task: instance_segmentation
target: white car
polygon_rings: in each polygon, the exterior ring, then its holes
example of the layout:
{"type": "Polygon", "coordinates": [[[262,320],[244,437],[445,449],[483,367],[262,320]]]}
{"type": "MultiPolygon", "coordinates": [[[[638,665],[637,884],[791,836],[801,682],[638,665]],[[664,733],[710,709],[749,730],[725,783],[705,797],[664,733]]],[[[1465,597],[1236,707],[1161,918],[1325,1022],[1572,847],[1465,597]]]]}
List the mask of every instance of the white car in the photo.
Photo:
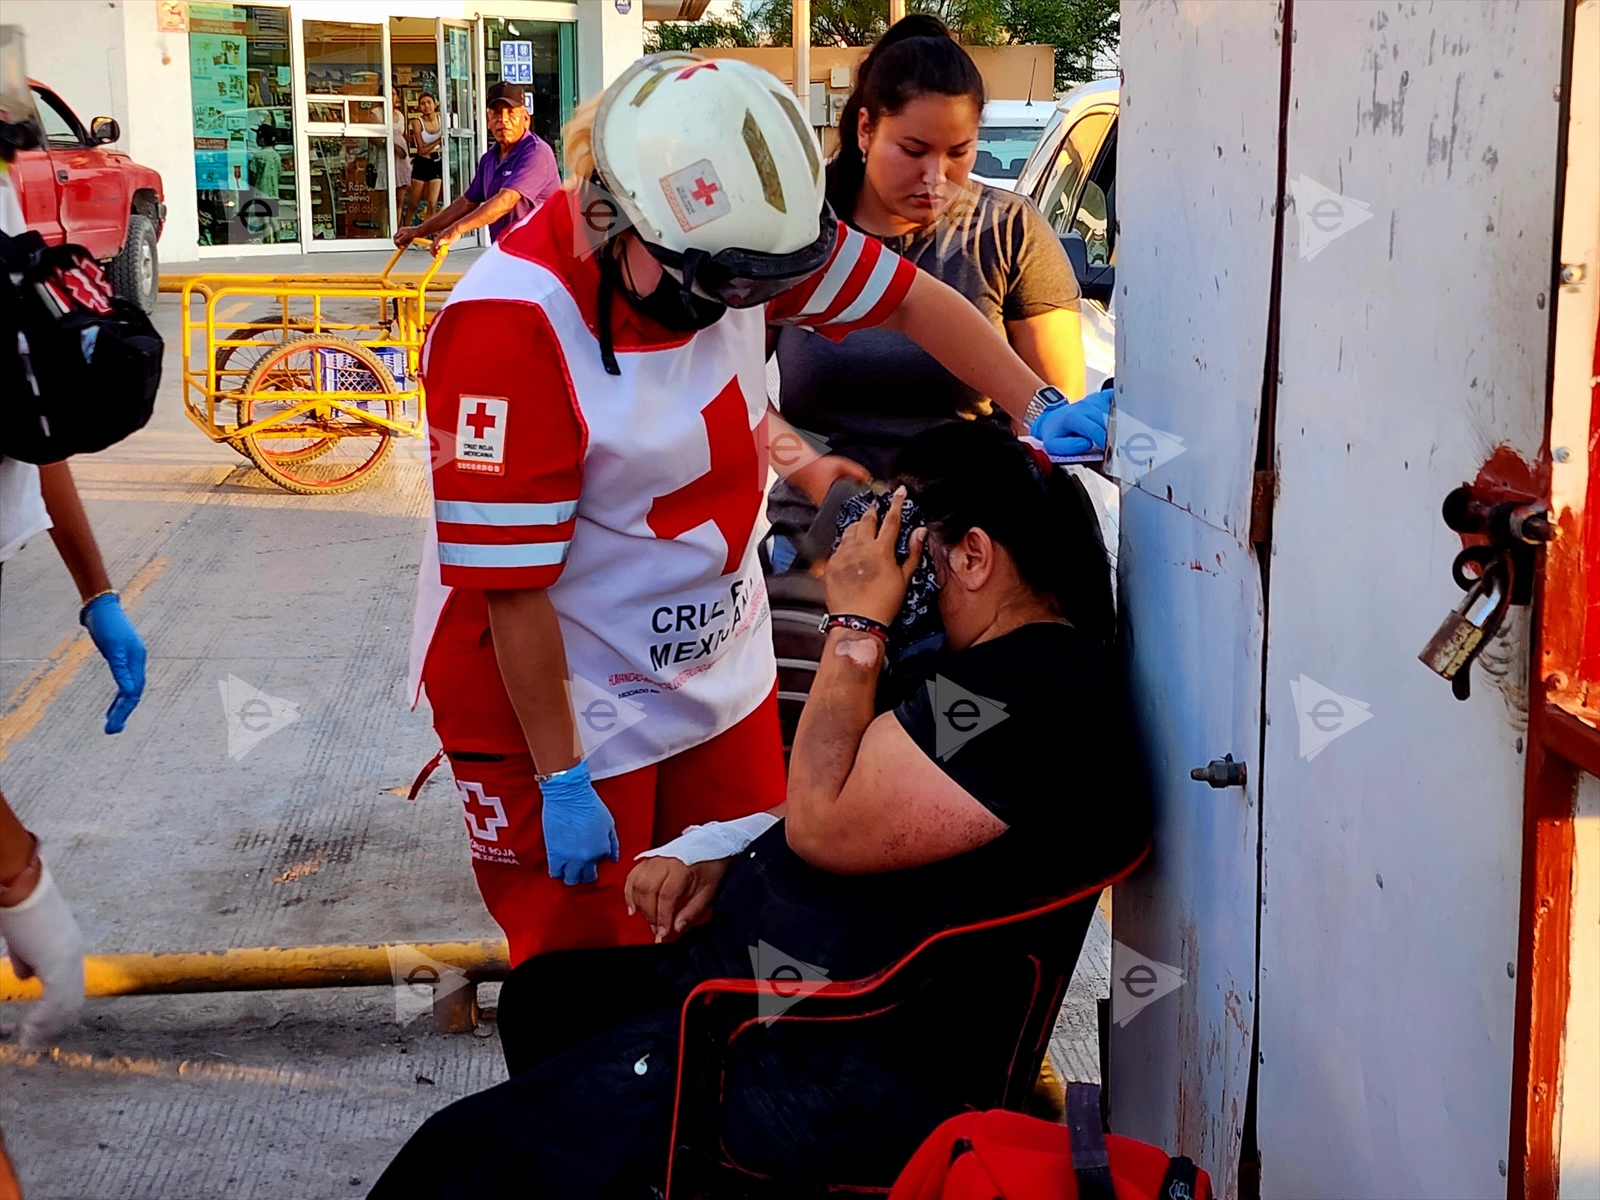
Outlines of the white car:
{"type": "Polygon", "coordinates": [[[1043,131],[1055,115],[1055,104],[1047,98],[1036,100],[992,100],[985,104],[980,121],[977,158],[969,177],[977,181],[1004,190],[1014,190],[1024,165],[1043,131]]]}
{"type": "Polygon", "coordinates": [[[1088,392],[1097,390],[1115,368],[1114,301],[1116,128],[1119,108],[1119,82],[1113,79],[1093,82],[1075,88],[1055,104],[1051,117],[1016,181],[1014,190],[1031,198],[1064,244],[1084,297],[1081,311],[1088,392]]]}

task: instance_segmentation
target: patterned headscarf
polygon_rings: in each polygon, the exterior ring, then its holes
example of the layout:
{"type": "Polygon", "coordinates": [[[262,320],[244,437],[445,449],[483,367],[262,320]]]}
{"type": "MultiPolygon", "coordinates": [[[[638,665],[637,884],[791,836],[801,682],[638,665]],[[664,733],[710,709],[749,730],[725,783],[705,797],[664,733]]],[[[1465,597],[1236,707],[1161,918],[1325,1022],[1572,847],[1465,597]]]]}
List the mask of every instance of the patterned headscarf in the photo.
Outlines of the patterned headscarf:
{"type": "MultiPolygon", "coordinates": [[[[913,572],[902,608],[891,624],[888,657],[895,664],[943,646],[945,634],[937,604],[938,584],[925,540],[920,560],[913,572]]],[[[836,519],[837,535],[832,549],[837,550],[844,531],[871,510],[876,510],[880,523],[891,508],[892,494],[866,491],[848,499],[841,508],[836,519]]],[[[903,504],[900,531],[896,547],[896,560],[902,564],[908,555],[912,533],[927,523],[916,502],[908,496],[903,504]]]]}

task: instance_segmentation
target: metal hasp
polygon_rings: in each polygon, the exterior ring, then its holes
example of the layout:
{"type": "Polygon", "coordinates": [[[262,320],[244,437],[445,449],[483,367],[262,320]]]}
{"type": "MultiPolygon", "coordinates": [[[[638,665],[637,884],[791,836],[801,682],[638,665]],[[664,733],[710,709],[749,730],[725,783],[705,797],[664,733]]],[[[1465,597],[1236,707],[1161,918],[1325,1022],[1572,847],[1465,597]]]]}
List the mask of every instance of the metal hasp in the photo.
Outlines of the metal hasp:
{"type": "Polygon", "coordinates": [[[1452,578],[1467,595],[1450,613],[1418,656],[1425,665],[1452,683],[1452,692],[1459,701],[1470,698],[1470,666],[1500,628],[1508,607],[1532,603],[1536,548],[1556,536],[1547,505],[1531,497],[1487,502],[1468,484],[1450,491],[1442,507],[1442,519],[1450,529],[1479,541],[1462,549],[1452,564],[1452,578]]]}
{"type": "Polygon", "coordinates": [[[1243,762],[1235,762],[1229,752],[1222,759],[1213,759],[1207,766],[1192,768],[1189,775],[1192,780],[1204,782],[1214,789],[1221,789],[1247,786],[1247,765],[1243,762]]]}

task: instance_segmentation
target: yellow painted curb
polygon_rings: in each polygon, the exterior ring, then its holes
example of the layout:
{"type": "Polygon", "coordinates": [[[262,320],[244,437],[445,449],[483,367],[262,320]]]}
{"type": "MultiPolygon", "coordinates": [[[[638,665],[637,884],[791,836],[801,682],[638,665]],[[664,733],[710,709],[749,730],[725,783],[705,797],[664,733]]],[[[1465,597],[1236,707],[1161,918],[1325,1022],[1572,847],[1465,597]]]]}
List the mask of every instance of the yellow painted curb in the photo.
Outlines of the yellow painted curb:
{"type": "MultiPolygon", "coordinates": [[[[419,956],[462,971],[473,982],[501,980],[510,975],[509,949],[504,939],[465,942],[246,948],[209,952],[117,954],[84,956],[87,992],[91,997],[389,985],[406,982],[396,979],[396,963],[415,965],[419,956]]],[[[37,1000],[42,991],[37,979],[18,980],[8,959],[0,959],[0,1002],[37,1000]]]]}

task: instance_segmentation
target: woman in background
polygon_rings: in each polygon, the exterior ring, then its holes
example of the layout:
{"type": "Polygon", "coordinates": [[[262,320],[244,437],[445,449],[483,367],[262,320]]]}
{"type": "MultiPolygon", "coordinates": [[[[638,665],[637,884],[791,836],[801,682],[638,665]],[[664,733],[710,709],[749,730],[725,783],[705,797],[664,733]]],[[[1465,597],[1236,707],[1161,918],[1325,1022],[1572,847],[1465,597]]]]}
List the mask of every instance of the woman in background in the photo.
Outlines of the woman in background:
{"type": "Polygon", "coordinates": [[[400,217],[404,218],[408,201],[402,192],[411,184],[410,150],[403,99],[398,89],[392,91],[391,126],[395,194],[401,198],[400,217]]]}
{"type": "MultiPolygon", "coordinates": [[[[837,216],[961,293],[1003,334],[1021,359],[1069,400],[1083,396],[1085,378],[1075,276],[1052,230],[1027,198],[971,181],[986,87],[977,66],[935,17],[916,14],[897,22],[877,43],[858,69],[856,86],[840,117],[840,146],[827,171],[827,197],[837,216]]],[[[965,385],[904,335],[888,329],[864,330],[836,342],[799,328],[785,328],[776,337],[782,417],[859,466],[859,479],[885,476],[900,446],[921,430],[958,417],[1010,421],[986,396],[965,385]]],[[[814,500],[785,480],[773,487],[768,513],[780,532],[798,532],[811,524],[814,500]]]]}
{"type": "Polygon", "coordinates": [[[401,226],[420,223],[428,212],[438,210],[442,186],[442,149],[443,129],[436,98],[424,91],[418,99],[419,117],[410,122],[406,137],[412,150],[410,182],[400,217],[401,226]]]}

